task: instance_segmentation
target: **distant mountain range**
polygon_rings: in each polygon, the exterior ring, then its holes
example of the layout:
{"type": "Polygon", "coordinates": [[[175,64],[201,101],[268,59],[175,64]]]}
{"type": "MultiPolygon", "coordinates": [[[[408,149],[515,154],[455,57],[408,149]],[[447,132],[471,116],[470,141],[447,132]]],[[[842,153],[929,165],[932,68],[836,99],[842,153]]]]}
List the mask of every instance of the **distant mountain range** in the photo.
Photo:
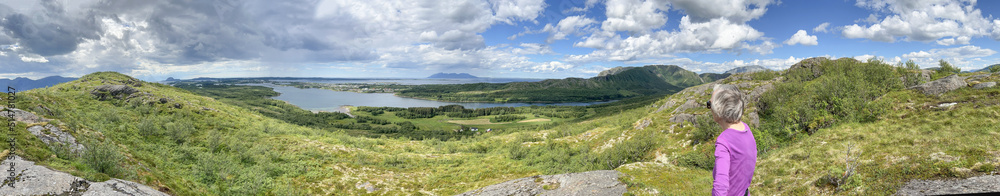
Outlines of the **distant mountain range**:
{"type": "Polygon", "coordinates": [[[757,65],[749,65],[751,66],[746,66],[734,68],[723,73],[726,74],[744,73],[748,72],[756,72],[769,70],[771,70],[764,67],[757,65]]]}
{"type": "Polygon", "coordinates": [[[714,81],[730,74],[723,74],[709,73],[700,75],[675,65],[649,65],[641,67],[618,67],[603,71],[595,77],[585,79],[581,78],[549,79],[536,82],[517,82],[494,84],[481,83],[471,84],[437,85],[422,85],[398,92],[399,96],[434,100],[458,102],[585,102],[615,100],[648,95],[665,94],[674,93],[688,87],[714,81]]]}
{"type": "Polygon", "coordinates": [[[438,73],[432,75],[427,78],[432,79],[455,79],[474,78],[478,78],[478,77],[471,75],[467,73],[438,73]]]}
{"type": "Polygon", "coordinates": [[[50,76],[36,80],[28,79],[30,78],[19,77],[12,80],[10,79],[0,79],[0,87],[4,88],[3,92],[6,92],[6,88],[9,86],[13,87],[19,92],[37,88],[41,88],[53,86],[60,83],[72,81],[78,78],[70,78],[58,76],[50,76]]]}
{"type": "Polygon", "coordinates": [[[978,70],[972,71],[969,72],[978,72],[982,71],[986,72],[990,72],[990,68],[999,67],[1000,67],[1000,64],[993,64],[995,65],[988,66],[984,68],[978,70]]]}

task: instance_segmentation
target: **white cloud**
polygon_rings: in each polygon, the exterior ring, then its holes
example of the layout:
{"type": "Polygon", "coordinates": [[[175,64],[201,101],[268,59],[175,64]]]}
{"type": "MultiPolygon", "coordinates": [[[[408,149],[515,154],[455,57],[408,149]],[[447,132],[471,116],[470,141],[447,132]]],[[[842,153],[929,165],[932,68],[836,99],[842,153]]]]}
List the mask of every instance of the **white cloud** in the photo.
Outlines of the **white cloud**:
{"type": "Polygon", "coordinates": [[[690,16],[694,22],[702,22],[718,18],[722,18],[737,23],[743,23],[761,17],[767,11],[766,7],[775,1],[770,0],[666,0],[677,8],[682,9],[690,16]]]}
{"type": "Polygon", "coordinates": [[[490,4],[492,4],[495,11],[495,16],[496,20],[504,22],[508,24],[513,24],[514,21],[518,21],[533,20],[539,16],[544,10],[546,6],[543,0],[490,0],[490,4]]]}
{"type": "Polygon", "coordinates": [[[668,9],[665,4],[656,1],[648,0],[608,0],[606,3],[606,15],[607,19],[602,23],[601,28],[606,31],[613,32],[618,31],[641,32],[647,32],[652,29],[657,28],[666,24],[667,18],[665,11],[668,9]]]}
{"type": "Polygon", "coordinates": [[[830,24],[829,22],[824,22],[813,29],[813,31],[814,33],[819,32],[825,32],[829,31],[827,29],[830,24]]]}
{"type": "Polygon", "coordinates": [[[23,54],[19,54],[20,59],[21,61],[31,63],[31,62],[38,63],[45,63],[49,62],[45,57],[35,54],[31,54],[27,55],[23,54]]]}
{"type": "MultiPolygon", "coordinates": [[[[184,73],[188,66],[223,64],[242,62],[273,68],[304,66],[315,63],[345,63],[367,65],[399,61],[393,57],[410,56],[407,52],[418,51],[428,63],[392,64],[397,67],[408,69],[427,69],[459,66],[474,67],[500,66],[481,59],[464,60],[468,56],[484,56],[496,49],[487,47],[481,34],[494,25],[533,22],[541,15],[547,6],[543,0],[386,0],[370,1],[326,0],[295,2],[251,1],[145,1],[140,3],[109,0],[99,4],[95,1],[55,1],[65,12],[39,10],[38,2],[27,2],[22,6],[13,8],[9,14],[23,14],[24,24],[31,25],[36,22],[52,23],[68,32],[84,34],[59,40],[75,44],[38,56],[40,46],[46,46],[29,35],[15,35],[0,31],[0,40],[14,38],[12,43],[25,43],[26,50],[17,50],[17,44],[0,49],[3,62],[0,67],[10,72],[46,74],[85,73],[100,70],[108,70],[140,74],[157,74],[184,73]],[[149,10],[168,9],[163,12],[149,12],[149,10]],[[79,23],[80,28],[69,25],[79,23]]],[[[550,48],[532,48],[539,45],[525,45],[506,49],[520,48],[518,55],[506,51],[512,62],[523,58],[519,54],[550,54],[550,48]]],[[[45,35],[52,34],[47,27],[34,29],[45,35]]],[[[574,31],[559,31],[569,36],[574,31]]],[[[248,67],[247,69],[267,69],[259,67],[248,67]]]]}
{"type": "Polygon", "coordinates": [[[539,54],[552,54],[554,53],[548,45],[544,45],[536,43],[521,43],[519,48],[515,48],[511,49],[511,53],[520,55],[539,54]]]}
{"type": "Polygon", "coordinates": [[[551,53],[551,49],[544,45],[531,43],[526,43],[515,47],[502,45],[488,46],[482,49],[465,51],[461,50],[448,50],[426,44],[414,46],[402,46],[389,49],[378,59],[369,65],[383,68],[396,69],[419,69],[433,71],[446,70],[456,72],[480,72],[492,70],[518,72],[550,72],[566,70],[575,67],[575,64],[557,61],[535,62],[530,58],[522,55],[529,54],[546,54],[551,53]]]}
{"type": "Polygon", "coordinates": [[[937,44],[947,46],[959,44],[957,45],[967,45],[971,43],[969,42],[971,38],[967,36],[960,36],[956,38],[949,38],[938,40],[936,42],[937,44]]]}
{"type": "Polygon", "coordinates": [[[669,58],[677,53],[720,52],[727,51],[740,53],[747,51],[762,54],[768,54],[779,45],[772,42],[761,32],[748,25],[747,21],[758,18],[766,12],[766,7],[773,1],[751,0],[704,1],[676,0],[659,1],[655,0],[611,0],[606,3],[608,19],[602,22],[600,30],[595,31],[573,45],[577,47],[584,47],[597,49],[588,54],[572,55],[566,56],[564,60],[576,63],[584,63],[598,61],[633,61],[646,58],[657,59],[669,58]],[[666,17],[665,13],[670,5],[688,15],[681,17],[677,30],[664,30],[666,17]]]}
{"type": "Polygon", "coordinates": [[[558,22],[556,26],[552,26],[551,24],[546,24],[541,32],[549,32],[550,34],[546,40],[547,43],[552,43],[557,40],[561,40],[566,39],[567,35],[577,33],[580,29],[588,26],[595,23],[595,20],[581,16],[571,16],[563,19],[558,22]]]}
{"type": "Polygon", "coordinates": [[[861,25],[855,24],[844,26],[842,33],[843,37],[869,39],[884,42],[894,42],[898,40],[928,42],[936,40],[943,45],[961,44],[960,39],[965,39],[990,35],[992,30],[994,39],[1000,40],[1000,36],[997,36],[996,23],[989,20],[993,17],[984,17],[980,10],[975,8],[976,0],[923,0],[907,1],[885,0],[858,0],[856,6],[890,14],[879,20],[877,15],[873,14],[863,21],[873,23],[869,25],[861,25]]]}
{"type": "Polygon", "coordinates": [[[977,58],[991,56],[997,53],[997,51],[991,49],[970,45],[969,45],[959,47],[942,49],[932,49],[928,51],[924,51],[922,50],[901,55],[900,60],[912,60],[922,67],[933,67],[938,65],[938,60],[944,60],[954,65],[962,67],[969,67],[973,66],[972,62],[977,58]]]}
{"type": "Polygon", "coordinates": [[[863,54],[865,55],[856,56],[852,57],[855,59],[862,62],[867,62],[872,59],[875,58],[876,58],[876,56],[868,54],[863,54]]]}
{"type": "Polygon", "coordinates": [[[805,45],[817,45],[818,43],[817,38],[818,40],[817,36],[813,35],[808,35],[806,31],[804,30],[798,30],[793,36],[784,42],[785,44],[790,45],[800,44],[805,45]]]}
{"type": "Polygon", "coordinates": [[[653,64],[660,64],[677,65],[690,71],[702,73],[721,73],[737,67],[757,65],[773,70],[781,70],[789,68],[790,66],[803,60],[805,58],[797,58],[792,55],[787,58],[757,59],[739,60],[735,60],[718,63],[719,62],[709,62],[697,61],[687,58],[674,58],[652,59],[647,59],[628,63],[653,64]]]}

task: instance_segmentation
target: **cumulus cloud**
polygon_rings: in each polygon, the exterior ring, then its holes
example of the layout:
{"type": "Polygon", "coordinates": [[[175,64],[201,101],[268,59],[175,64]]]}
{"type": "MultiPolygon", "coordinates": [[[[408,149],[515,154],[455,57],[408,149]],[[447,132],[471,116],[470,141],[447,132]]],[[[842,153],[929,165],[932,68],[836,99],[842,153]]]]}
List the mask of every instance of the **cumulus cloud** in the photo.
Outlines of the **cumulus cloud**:
{"type": "MultiPolygon", "coordinates": [[[[406,49],[427,53],[434,61],[447,63],[435,67],[462,64],[462,54],[489,50],[480,34],[496,24],[511,24],[524,21],[533,22],[547,6],[542,0],[483,0],[455,1],[422,0],[350,1],[346,0],[240,1],[160,1],[92,0],[70,1],[41,0],[6,2],[0,5],[0,56],[6,63],[0,64],[0,68],[19,73],[54,74],[103,70],[155,74],[179,70],[169,67],[253,62],[276,68],[308,64],[350,62],[360,64],[387,64],[392,59],[382,59],[401,55],[392,52],[409,53],[406,49]]],[[[406,69],[422,69],[416,65],[397,65],[406,69]]],[[[471,67],[488,66],[479,61],[472,61],[471,67]]],[[[246,70],[259,70],[261,66],[247,66],[246,70]]]]}
{"type": "Polygon", "coordinates": [[[511,53],[520,55],[541,54],[552,54],[554,53],[551,48],[547,45],[544,45],[536,43],[521,43],[519,48],[515,48],[511,49],[511,53]]]}
{"type": "Polygon", "coordinates": [[[599,61],[631,61],[648,58],[659,59],[673,57],[675,53],[717,52],[728,51],[740,53],[751,52],[762,54],[770,54],[777,45],[773,43],[761,32],[748,25],[746,22],[761,17],[766,11],[766,6],[774,2],[769,0],[718,0],[706,1],[684,0],[610,0],[605,2],[607,19],[601,23],[601,28],[575,43],[574,46],[598,49],[588,54],[570,55],[565,58],[566,61],[580,63],[599,61]],[[664,30],[666,17],[665,12],[672,8],[688,15],[681,17],[677,30],[664,30]]]}
{"type": "Polygon", "coordinates": [[[829,22],[825,22],[821,24],[814,28],[813,27],[813,31],[814,33],[819,32],[827,32],[827,29],[830,24],[829,22]]]}
{"type": "Polygon", "coordinates": [[[568,35],[576,33],[582,29],[591,25],[595,23],[595,20],[581,16],[570,16],[561,20],[554,26],[550,24],[547,24],[543,27],[542,32],[547,32],[550,34],[546,40],[547,43],[552,43],[557,40],[564,40],[568,35]]]}
{"type": "Polygon", "coordinates": [[[611,32],[621,31],[638,32],[647,32],[652,29],[659,27],[665,24],[667,20],[665,10],[667,10],[666,4],[660,2],[649,0],[608,0],[606,3],[606,15],[607,19],[602,23],[601,28],[606,31],[611,32]]]}
{"type": "Polygon", "coordinates": [[[955,45],[968,45],[971,38],[967,36],[960,36],[956,38],[949,38],[938,40],[936,42],[937,44],[946,46],[955,45]]]}
{"type": "Polygon", "coordinates": [[[798,30],[793,36],[784,42],[785,44],[790,45],[800,44],[805,45],[818,45],[817,36],[813,35],[808,35],[806,31],[804,30],[798,30]]]}
{"type": "Polygon", "coordinates": [[[976,0],[924,0],[908,1],[886,0],[858,0],[856,6],[884,13],[889,15],[880,19],[874,14],[864,21],[873,23],[869,25],[861,25],[855,24],[844,26],[842,36],[849,38],[861,38],[884,42],[894,42],[899,40],[928,42],[936,40],[943,45],[960,44],[957,39],[963,39],[986,36],[990,36],[992,31],[994,39],[1000,40],[996,32],[996,23],[991,21],[992,15],[988,18],[983,16],[982,12],[976,8],[976,0]]]}
{"type": "MultiPolygon", "coordinates": [[[[806,58],[797,58],[792,55],[787,58],[755,59],[737,60],[727,61],[719,63],[713,62],[696,61],[689,58],[674,58],[652,59],[647,59],[628,63],[664,64],[677,65],[688,70],[700,73],[722,73],[731,69],[739,67],[757,65],[773,70],[781,70],[789,68],[792,65],[806,58]]],[[[830,57],[828,54],[826,57],[830,57]]]]}
{"type": "Polygon", "coordinates": [[[997,51],[987,48],[983,48],[971,45],[967,45],[959,47],[942,49],[932,49],[928,51],[917,51],[905,54],[903,54],[901,60],[912,60],[923,67],[931,67],[937,65],[938,60],[945,60],[954,65],[962,67],[969,67],[973,66],[971,60],[978,59],[976,58],[991,56],[997,53],[997,51]]]}

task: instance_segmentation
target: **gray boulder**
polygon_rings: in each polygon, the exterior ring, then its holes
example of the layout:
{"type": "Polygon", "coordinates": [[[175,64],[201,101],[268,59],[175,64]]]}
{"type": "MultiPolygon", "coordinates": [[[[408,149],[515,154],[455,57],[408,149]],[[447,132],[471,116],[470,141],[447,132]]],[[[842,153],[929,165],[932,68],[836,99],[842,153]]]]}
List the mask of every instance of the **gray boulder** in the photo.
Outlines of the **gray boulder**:
{"type": "Polygon", "coordinates": [[[57,126],[49,124],[44,126],[38,125],[32,126],[27,128],[27,130],[52,148],[66,148],[72,151],[78,153],[84,151],[85,147],[77,142],[74,136],[68,133],[64,132],[57,126]]]}
{"type": "Polygon", "coordinates": [[[805,59],[797,63],[792,65],[789,69],[790,70],[802,69],[811,71],[812,72],[814,77],[819,77],[822,73],[822,71],[820,67],[821,63],[827,60],[829,60],[829,58],[823,57],[814,57],[812,58],[805,59]]]}
{"type": "Polygon", "coordinates": [[[974,89],[978,89],[989,88],[995,86],[996,86],[996,82],[986,82],[984,83],[980,83],[973,86],[974,89]]]}
{"type": "Polygon", "coordinates": [[[747,115],[747,117],[750,122],[748,122],[750,126],[751,127],[758,127],[760,123],[759,119],[759,115],[755,112],[752,112],[747,115]]]}
{"type": "Polygon", "coordinates": [[[774,89],[774,85],[771,84],[771,83],[767,83],[769,84],[762,85],[752,90],[747,97],[745,101],[746,105],[749,105],[750,102],[757,102],[762,95],[766,92],[771,90],[774,89]]]}
{"type": "Polygon", "coordinates": [[[139,91],[129,86],[123,85],[101,85],[92,90],[91,94],[95,96],[100,100],[106,100],[110,98],[120,99],[124,97],[133,93],[137,92],[139,91]]]}
{"type": "Polygon", "coordinates": [[[995,193],[1000,192],[1000,175],[986,175],[984,176],[978,176],[965,179],[924,180],[911,180],[897,190],[896,195],[942,195],[959,194],[982,193],[995,193]]]}
{"type": "Polygon", "coordinates": [[[673,111],[673,113],[679,113],[689,109],[701,107],[701,104],[697,103],[695,100],[691,99],[686,102],[673,111]]]}
{"type": "Polygon", "coordinates": [[[654,113],[658,113],[668,108],[673,107],[676,103],[675,101],[671,100],[669,100],[657,109],[654,113]]]}
{"type": "Polygon", "coordinates": [[[917,90],[927,95],[939,95],[943,93],[958,89],[967,86],[967,84],[963,78],[957,75],[952,75],[937,80],[914,86],[907,88],[917,90]]]}
{"type": "Polygon", "coordinates": [[[64,172],[55,171],[26,160],[13,154],[11,159],[4,159],[2,165],[7,166],[13,163],[15,167],[14,173],[16,177],[14,181],[14,187],[8,186],[4,186],[0,187],[0,195],[111,195],[134,196],[166,196],[168,195],[150,187],[138,183],[117,179],[113,179],[103,182],[92,182],[74,176],[64,172]]]}
{"type": "Polygon", "coordinates": [[[978,74],[980,75],[975,75],[967,77],[966,79],[971,81],[975,81],[988,77],[989,77],[993,74],[978,74]]]}
{"type": "Polygon", "coordinates": [[[558,195],[577,195],[586,196],[593,195],[597,196],[614,195],[623,195],[626,191],[626,185],[618,181],[620,172],[612,170],[599,170],[578,173],[574,173],[551,175],[545,175],[522,178],[488,186],[478,189],[460,194],[458,196],[471,196],[475,195],[494,196],[509,196],[558,195]]]}
{"type": "Polygon", "coordinates": [[[678,123],[682,123],[685,121],[691,122],[692,124],[696,123],[696,116],[691,114],[690,114],[680,113],[682,114],[677,114],[670,118],[669,121],[671,122],[678,123]]]}
{"type": "Polygon", "coordinates": [[[31,124],[33,123],[48,122],[49,120],[40,117],[30,112],[22,110],[15,108],[8,110],[4,107],[0,107],[0,115],[4,118],[12,111],[14,114],[14,120],[19,122],[31,124]]]}

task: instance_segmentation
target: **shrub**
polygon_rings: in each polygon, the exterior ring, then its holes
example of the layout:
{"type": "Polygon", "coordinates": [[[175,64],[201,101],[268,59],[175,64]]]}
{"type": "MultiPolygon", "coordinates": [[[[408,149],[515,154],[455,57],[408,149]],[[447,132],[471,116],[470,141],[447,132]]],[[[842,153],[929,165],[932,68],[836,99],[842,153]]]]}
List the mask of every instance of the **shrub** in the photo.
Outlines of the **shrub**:
{"type": "Polygon", "coordinates": [[[165,127],[172,140],[179,144],[183,143],[195,132],[195,128],[191,124],[183,123],[177,123],[171,122],[166,124],[165,123],[165,127]]]}
{"type": "Polygon", "coordinates": [[[799,80],[777,84],[775,89],[764,94],[757,105],[763,128],[778,130],[787,127],[811,134],[821,128],[827,127],[839,122],[868,122],[876,120],[880,115],[886,111],[885,105],[871,102],[893,89],[902,89],[902,84],[897,71],[894,67],[876,60],[872,60],[867,63],[860,63],[844,61],[827,61],[821,64],[822,75],[810,81],[799,80]]]}
{"type": "Polygon", "coordinates": [[[657,144],[657,140],[651,132],[646,131],[635,135],[630,139],[623,141],[604,151],[599,159],[599,163],[605,168],[601,169],[614,169],[622,165],[643,160],[650,151],[652,151],[657,144]]]}
{"type": "Polygon", "coordinates": [[[83,153],[82,157],[85,164],[96,171],[107,175],[113,177],[123,174],[123,170],[119,166],[119,162],[124,158],[118,151],[117,147],[108,141],[103,142],[96,142],[86,146],[89,146],[83,153]]]}
{"type": "Polygon", "coordinates": [[[140,135],[145,137],[154,136],[158,136],[161,128],[159,124],[148,118],[144,118],[137,126],[140,135]]]}
{"type": "Polygon", "coordinates": [[[495,123],[500,122],[511,122],[518,121],[528,118],[520,115],[499,115],[501,116],[497,116],[490,119],[490,121],[495,123]]]}
{"type": "Polygon", "coordinates": [[[696,150],[684,153],[679,156],[677,162],[678,165],[682,166],[698,168],[708,170],[714,170],[714,160],[715,162],[714,154],[715,146],[713,145],[706,144],[703,148],[699,148],[696,150]]]}
{"type": "Polygon", "coordinates": [[[780,72],[778,71],[768,70],[765,70],[761,71],[749,73],[752,79],[755,80],[770,80],[780,76],[780,72]]]}
{"type": "Polygon", "coordinates": [[[702,115],[697,115],[696,120],[695,128],[691,134],[689,138],[694,146],[700,143],[709,142],[714,142],[714,139],[721,133],[721,129],[716,122],[712,119],[711,114],[706,114],[702,115]]]}
{"type": "Polygon", "coordinates": [[[951,65],[951,64],[946,61],[942,60],[939,61],[940,69],[939,68],[938,72],[943,72],[953,74],[961,72],[961,69],[951,65]]]}
{"type": "Polygon", "coordinates": [[[511,142],[506,145],[506,147],[508,151],[508,158],[515,160],[520,160],[526,157],[528,153],[528,149],[522,146],[523,145],[519,142],[511,142]]]}

